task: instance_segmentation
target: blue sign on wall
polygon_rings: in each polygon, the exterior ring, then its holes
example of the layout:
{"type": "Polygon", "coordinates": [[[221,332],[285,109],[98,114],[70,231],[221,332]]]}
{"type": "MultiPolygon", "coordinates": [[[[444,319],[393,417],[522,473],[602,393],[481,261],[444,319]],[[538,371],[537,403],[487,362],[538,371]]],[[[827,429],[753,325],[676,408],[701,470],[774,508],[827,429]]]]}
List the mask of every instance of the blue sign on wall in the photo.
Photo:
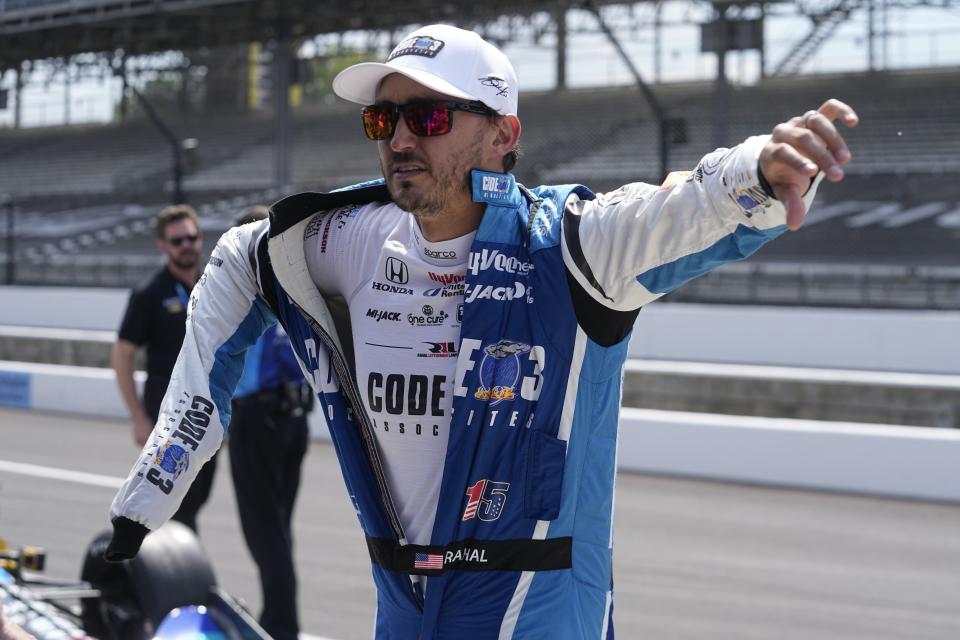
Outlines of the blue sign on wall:
{"type": "Polygon", "coordinates": [[[6,371],[0,371],[0,406],[9,406],[21,408],[31,408],[31,375],[27,373],[6,371]]]}

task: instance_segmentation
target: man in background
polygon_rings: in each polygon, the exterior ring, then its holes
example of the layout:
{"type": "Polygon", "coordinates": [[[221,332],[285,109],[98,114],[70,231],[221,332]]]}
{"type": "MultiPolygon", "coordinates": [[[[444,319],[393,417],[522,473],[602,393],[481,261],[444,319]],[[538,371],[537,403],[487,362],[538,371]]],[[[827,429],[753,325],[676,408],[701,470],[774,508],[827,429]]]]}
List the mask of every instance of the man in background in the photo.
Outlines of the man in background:
{"type": "MultiPolygon", "coordinates": [[[[190,205],[181,204],[163,208],[156,217],[157,250],[165,257],[165,265],[146,282],[133,291],[111,352],[111,363],[117,378],[117,384],[132,420],[134,441],[141,447],[145,444],[157,420],[170,377],[185,336],[185,325],[190,293],[198,279],[198,264],[202,248],[202,235],[199,229],[197,213],[190,205]],[[145,346],[147,375],[142,398],[138,398],[134,380],[134,358],[137,350],[145,346]]],[[[196,531],[198,512],[209,496],[215,471],[215,457],[205,465],[173,518],[196,531]]],[[[170,465],[176,465],[178,461],[170,459],[170,465]]]]}
{"type": "MultiPolygon", "coordinates": [[[[244,538],[259,570],[262,593],[262,611],[258,623],[276,640],[296,640],[299,632],[296,576],[294,566],[291,521],[300,481],[301,464],[307,449],[309,434],[307,414],[312,403],[312,396],[293,353],[288,337],[279,324],[273,324],[247,353],[243,372],[233,397],[233,418],[230,425],[228,444],[235,492],[244,538]]],[[[247,209],[236,224],[242,225],[266,218],[269,212],[265,206],[255,206],[247,209]]]]}

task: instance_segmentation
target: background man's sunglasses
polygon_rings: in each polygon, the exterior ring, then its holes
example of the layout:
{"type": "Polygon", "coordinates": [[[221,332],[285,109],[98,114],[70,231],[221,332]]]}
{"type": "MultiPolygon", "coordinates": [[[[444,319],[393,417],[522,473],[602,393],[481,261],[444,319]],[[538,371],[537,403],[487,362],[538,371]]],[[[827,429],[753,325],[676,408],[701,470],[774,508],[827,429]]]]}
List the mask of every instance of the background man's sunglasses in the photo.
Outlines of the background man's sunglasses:
{"type": "Polygon", "coordinates": [[[192,235],[179,236],[170,238],[165,241],[172,246],[177,247],[181,245],[182,243],[187,242],[192,243],[190,244],[196,243],[199,238],[199,234],[190,234],[192,235]]]}
{"type": "Polygon", "coordinates": [[[459,102],[436,100],[417,100],[401,105],[385,102],[363,107],[362,112],[364,128],[367,137],[372,140],[386,140],[392,137],[401,112],[407,126],[411,132],[420,137],[427,137],[448,134],[452,128],[452,111],[461,111],[491,116],[497,112],[485,106],[459,102]]]}

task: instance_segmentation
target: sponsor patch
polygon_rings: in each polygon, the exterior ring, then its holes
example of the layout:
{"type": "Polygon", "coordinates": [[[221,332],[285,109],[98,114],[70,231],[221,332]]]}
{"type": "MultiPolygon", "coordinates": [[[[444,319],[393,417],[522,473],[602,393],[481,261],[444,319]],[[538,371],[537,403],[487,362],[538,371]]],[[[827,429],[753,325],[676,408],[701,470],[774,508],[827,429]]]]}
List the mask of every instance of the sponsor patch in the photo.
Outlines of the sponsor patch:
{"type": "Polygon", "coordinates": [[[442,358],[457,357],[456,342],[428,342],[426,341],[422,343],[428,346],[428,351],[416,354],[422,358],[442,358]]]}
{"type": "Polygon", "coordinates": [[[530,351],[530,345],[503,339],[495,343],[484,348],[484,356],[480,363],[479,372],[480,385],[473,394],[476,399],[490,401],[490,406],[495,406],[504,401],[516,399],[516,392],[521,376],[521,366],[519,355],[530,351]]]}
{"type": "Polygon", "coordinates": [[[414,55],[423,57],[434,58],[445,45],[444,41],[432,37],[427,35],[415,35],[399,43],[393,50],[388,58],[387,62],[399,57],[407,55],[414,55]]]}
{"type": "MultiPolygon", "coordinates": [[[[497,520],[502,513],[511,483],[482,479],[467,489],[467,503],[461,520],[465,522],[475,518],[485,522],[491,522],[497,520]]],[[[469,558],[457,558],[467,560],[469,558]]]]}
{"type": "Polygon", "coordinates": [[[481,187],[484,200],[508,200],[510,191],[510,182],[508,178],[502,176],[490,175],[484,175],[481,179],[481,187]]]}
{"type": "Polygon", "coordinates": [[[439,274],[432,272],[427,272],[430,279],[443,285],[447,285],[466,281],[465,280],[465,275],[455,274],[439,274]]]}
{"type": "Polygon", "coordinates": [[[504,254],[497,250],[482,249],[480,253],[470,253],[468,260],[468,269],[473,275],[477,275],[481,272],[491,269],[501,272],[516,275],[527,275],[535,268],[531,262],[522,261],[515,257],[504,254]]]}
{"type": "Polygon", "coordinates": [[[731,200],[739,206],[745,213],[750,218],[755,211],[754,210],[769,202],[769,197],[759,184],[754,186],[738,189],[727,194],[731,200]]]}
{"type": "Polygon", "coordinates": [[[425,256],[432,259],[452,260],[458,258],[456,251],[449,250],[437,251],[431,249],[427,247],[423,247],[423,251],[425,256]]]}
{"type": "Polygon", "coordinates": [[[368,308],[366,315],[366,317],[371,318],[378,322],[383,321],[396,322],[400,322],[400,312],[396,311],[389,311],[380,309],[368,308]]]}
{"type": "Polygon", "coordinates": [[[441,310],[436,315],[432,306],[428,305],[423,305],[420,315],[411,313],[406,316],[408,323],[412,326],[440,326],[444,324],[449,315],[446,311],[441,310]]]}
{"type": "Polygon", "coordinates": [[[454,297],[463,296],[465,291],[465,283],[461,282],[450,285],[424,290],[423,295],[426,297],[454,297]]]}
{"type": "Polygon", "coordinates": [[[413,295],[414,291],[410,288],[391,284],[387,284],[376,281],[372,283],[371,288],[378,291],[407,295],[413,295]]]}
{"type": "Polygon", "coordinates": [[[189,468],[189,455],[185,449],[178,445],[168,442],[164,446],[155,456],[154,464],[158,466],[166,472],[172,475],[173,479],[177,479],[181,474],[189,468]]]}
{"type": "Polygon", "coordinates": [[[509,301],[525,299],[528,304],[533,302],[533,287],[518,281],[511,285],[505,286],[483,285],[473,285],[466,288],[464,293],[467,304],[478,300],[509,301]]]}
{"type": "Polygon", "coordinates": [[[390,282],[401,285],[406,284],[409,280],[409,271],[407,266],[404,261],[394,257],[388,257],[385,264],[385,278],[390,282]]]}

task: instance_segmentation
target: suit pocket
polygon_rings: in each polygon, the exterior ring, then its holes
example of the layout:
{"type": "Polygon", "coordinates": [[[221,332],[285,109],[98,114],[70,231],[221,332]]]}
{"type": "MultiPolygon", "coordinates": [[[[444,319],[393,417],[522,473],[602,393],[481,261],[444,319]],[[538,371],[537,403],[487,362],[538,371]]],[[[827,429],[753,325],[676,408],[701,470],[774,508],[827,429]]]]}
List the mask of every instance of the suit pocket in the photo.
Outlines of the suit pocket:
{"type": "Polygon", "coordinates": [[[566,451],[566,442],[539,431],[533,431],[531,435],[527,457],[526,488],[524,498],[524,516],[539,520],[554,520],[559,516],[566,451]]]}

